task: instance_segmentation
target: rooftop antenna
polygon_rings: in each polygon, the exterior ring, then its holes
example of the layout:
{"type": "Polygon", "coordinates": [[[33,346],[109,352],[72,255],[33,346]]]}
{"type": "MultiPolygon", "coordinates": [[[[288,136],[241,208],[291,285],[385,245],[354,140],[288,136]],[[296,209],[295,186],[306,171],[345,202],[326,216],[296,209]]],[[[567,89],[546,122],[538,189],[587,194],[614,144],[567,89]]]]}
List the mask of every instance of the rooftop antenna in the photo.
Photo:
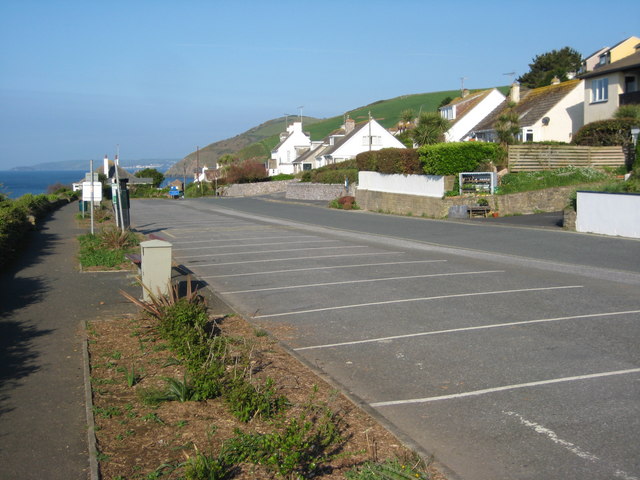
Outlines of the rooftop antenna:
{"type": "Polygon", "coordinates": [[[461,83],[461,96],[463,95],[464,89],[464,81],[468,78],[466,77],[460,77],[461,83]]]}
{"type": "Polygon", "coordinates": [[[299,106],[297,107],[299,111],[299,119],[302,124],[302,109],[305,107],[303,106],[299,106]]]}
{"type": "Polygon", "coordinates": [[[515,80],[515,78],[516,72],[506,72],[508,73],[503,73],[503,75],[512,77],[511,78],[511,80],[510,84],[513,84],[515,80]]]}

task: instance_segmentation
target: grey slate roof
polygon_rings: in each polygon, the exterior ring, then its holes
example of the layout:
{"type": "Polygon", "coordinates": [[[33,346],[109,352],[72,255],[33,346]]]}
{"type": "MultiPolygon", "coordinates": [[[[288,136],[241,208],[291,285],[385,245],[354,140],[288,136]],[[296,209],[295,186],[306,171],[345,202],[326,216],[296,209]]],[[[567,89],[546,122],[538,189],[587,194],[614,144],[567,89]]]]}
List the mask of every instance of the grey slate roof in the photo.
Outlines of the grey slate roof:
{"type": "MultiPolygon", "coordinates": [[[[561,100],[576,87],[577,87],[581,80],[576,79],[557,84],[524,91],[521,95],[521,100],[515,105],[515,110],[519,117],[519,122],[521,127],[527,127],[534,124],[543,117],[561,100]]],[[[499,117],[507,108],[509,99],[506,99],[492,112],[481,122],[475,127],[474,131],[480,131],[493,130],[493,126],[499,117]]]]}

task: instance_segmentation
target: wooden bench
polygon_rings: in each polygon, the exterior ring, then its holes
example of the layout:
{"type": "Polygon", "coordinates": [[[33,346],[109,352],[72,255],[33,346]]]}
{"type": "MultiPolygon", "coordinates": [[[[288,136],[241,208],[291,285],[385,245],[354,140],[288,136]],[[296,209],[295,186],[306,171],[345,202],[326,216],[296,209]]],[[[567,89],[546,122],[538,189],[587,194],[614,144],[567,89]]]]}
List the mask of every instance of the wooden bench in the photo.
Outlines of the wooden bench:
{"type": "Polygon", "coordinates": [[[490,207],[486,206],[468,206],[467,209],[468,214],[469,218],[475,217],[482,216],[486,218],[488,215],[490,211],[490,207]]]}

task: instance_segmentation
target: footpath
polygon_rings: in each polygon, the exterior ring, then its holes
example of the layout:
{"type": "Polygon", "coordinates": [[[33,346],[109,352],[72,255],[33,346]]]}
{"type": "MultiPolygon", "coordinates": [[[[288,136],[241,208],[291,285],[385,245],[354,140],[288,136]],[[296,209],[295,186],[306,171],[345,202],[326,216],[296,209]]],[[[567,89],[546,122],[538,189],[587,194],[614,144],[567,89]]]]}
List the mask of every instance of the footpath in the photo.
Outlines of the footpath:
{"type": "Polygon", "coordinates": [[[76,260],[78,235],[86,232],[86,228],[79,228],[74,217],[79,205],[74,202],[59,209],[41,222],[37,231],[31,232],[20,256],[0,273],[0,479],[69,480],[90,478],[83,353],[84,322],[97,320],[135,311],[135,307],[118,294],[120,288],[132,288],[131,272],[81,273],[76,260]]]}

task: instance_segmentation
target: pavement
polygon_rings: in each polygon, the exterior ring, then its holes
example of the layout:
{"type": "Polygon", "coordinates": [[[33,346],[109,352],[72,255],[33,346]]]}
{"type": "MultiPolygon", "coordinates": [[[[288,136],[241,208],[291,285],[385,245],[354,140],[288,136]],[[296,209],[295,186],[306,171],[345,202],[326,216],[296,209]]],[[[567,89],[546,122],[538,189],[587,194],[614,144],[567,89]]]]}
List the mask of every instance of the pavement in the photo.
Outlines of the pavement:
{"type": "MultiPolygon", "coordinates": [[[[136,309],[118,293],[119,288],[133,289],[131,272],[90,273],[80,272],[75,257],[77,250],[76,236],[86,231],[77,226],[74,216],[78,205],[73,203],[58,210],[42,221],[37,231],[31,232],[19,257],[0,272],[0,413],[0,479],[91,479],[87,422],[85,363],[83,358],[84,322],[110,318],[136,309]]],[[[614,264],[621,270],[632,271],[636,277],[635,261],[611,248],[605,258],[591,259],[587,265],[595,270],[614,264]]],[[[475,245],[497,243],[490,232],[505,227],[486,228],[499,220],[485,219],[469,221],[483,224],[481,229],[473,231],[472,239],[475,245]]],[[[555,261],[555,255],[566,260],[571,256],[568,251],[547,252],[548,246],[537,257],[544,261],[555,261]]],[[[402,225],[388,227],[395,231],[402,230],[410,239],[412,231],[402,218],[397,218],[402,225]]],[[[544,242],[532,240],[519,248],[533,252],[535,244],[544,242]]],[[[437,241],[440,222],[431,222],[430,229],[437,241]]],[[[383,225],[387,216],[371,216],[367,218],[383,225]]],[[[511,217],[513,222],[535,222],[534,218],[511,217]]],[[[582,236],[574,236],[569,243],[579,246],[582,236]]],[[[587,304],[588,296],[576,298],[577,304],[587,304]]],[[[548,229],[553,220],[540,218],[548,229]]],[[[326,212],[318,208],[313,215],[320,217],[326,212]]],[[[622,335],[617,340],[621,345],[625,340],[622,335]]],[[[199,201],[191,205],[199,210],[199,201]]],[[[450,227],[455,227],[454,222],[447,222],[450,227]]],[[[535,232],[527,227],[523,232],[535,232]]],[[[347,228],[347,223],[336,228],[347,228]]],[[[328,356],[325,361],[336,361],[328,356]]],[[[628,438],[633,445],[633,434],[628,438]]],[[[515,250],[512,255],[523,254],[515,250]]],[[[241,228],[228,226],[230,230],[241,228]]]]}
{"type": "Polygon", "coordinates": [[[74,218],[78,203],[72,203],[51,214],[41,222],[38,230],[30,233],[18,258],[0,273],[0,405],[0,479],[66,480],[90,478],[83,352],[84,323],[136,310],[117,291],[131,283],[130,272],[102,273],[81,273],[75,258],[77,251],[76,235],[86,232],[78,227],[74,218]]]}

